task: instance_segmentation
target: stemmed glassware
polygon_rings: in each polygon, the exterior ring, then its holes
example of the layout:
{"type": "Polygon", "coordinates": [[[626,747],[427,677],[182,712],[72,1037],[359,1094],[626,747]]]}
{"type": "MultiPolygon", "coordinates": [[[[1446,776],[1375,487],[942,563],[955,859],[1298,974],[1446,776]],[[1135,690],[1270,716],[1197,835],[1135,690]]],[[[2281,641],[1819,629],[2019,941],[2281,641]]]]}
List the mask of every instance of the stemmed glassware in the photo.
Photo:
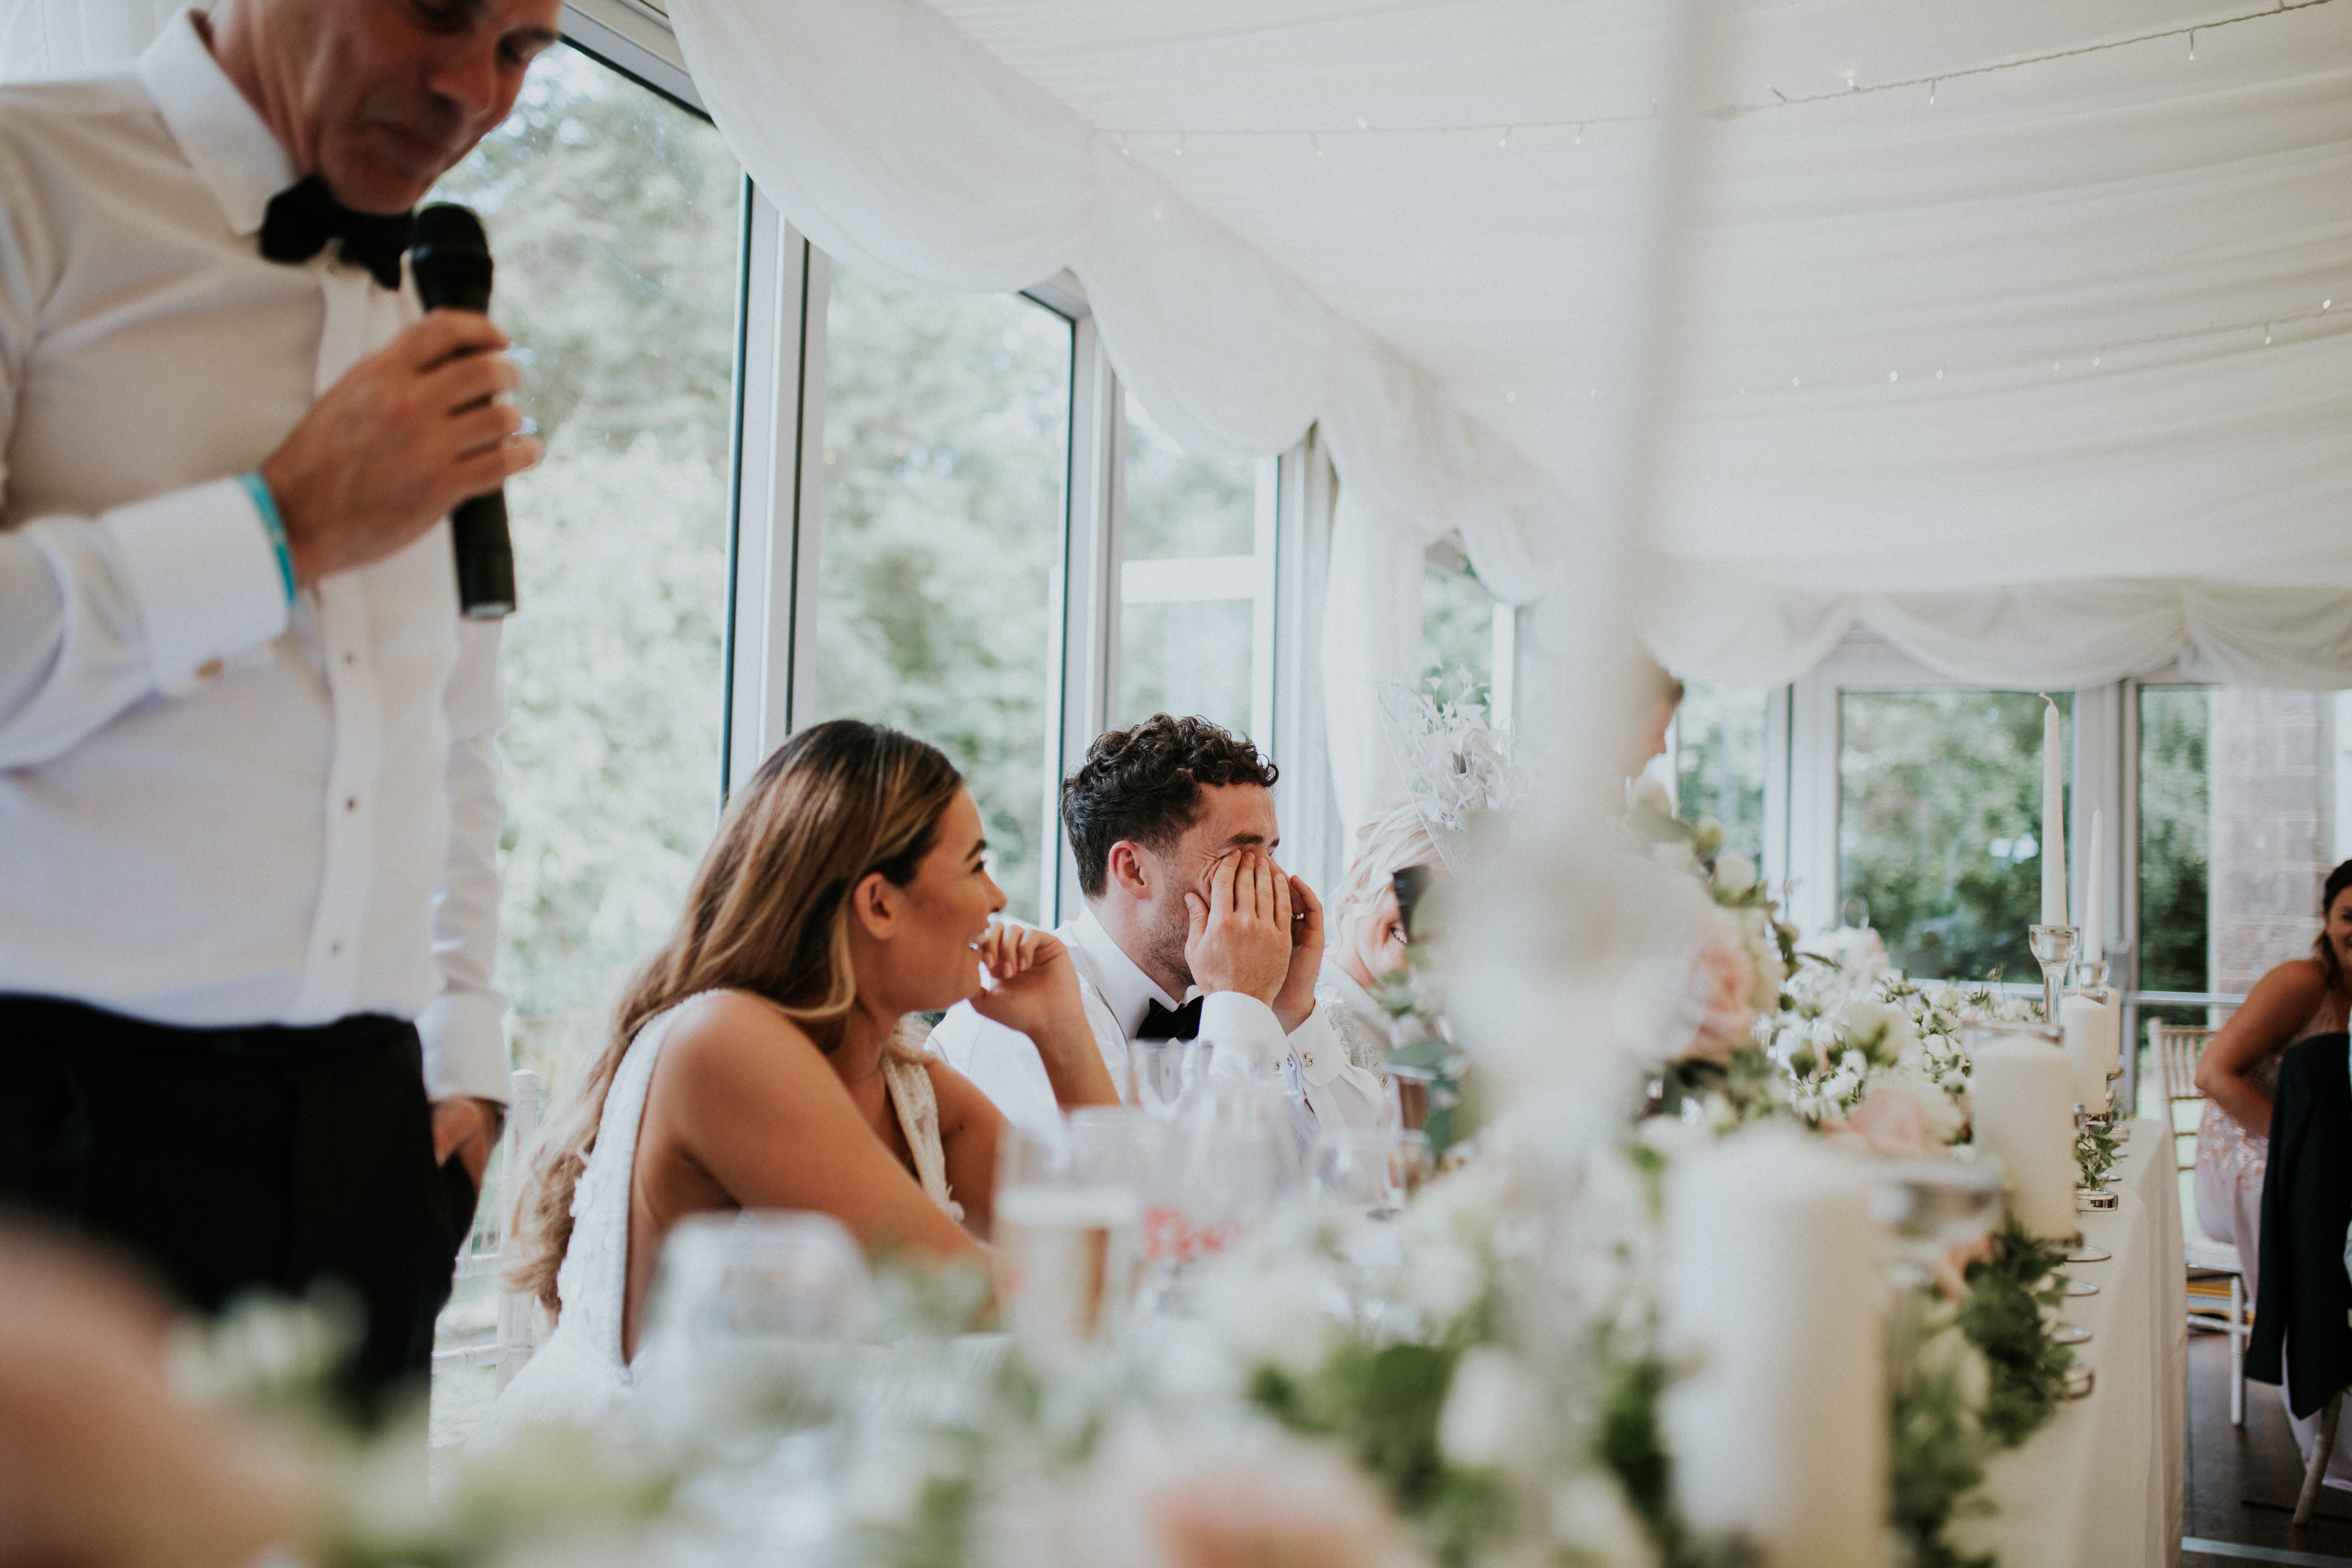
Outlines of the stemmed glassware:
{"type": "Polygon", "coordinates": [[[708,1458],[679,1500],[726,1558],[813,1563],[829,1562],[842,1545],[844,1526],[835,1500],[844,1420],[857,1396],[859,1363],[856,1344],[868,1308],[868,1279],[862,1251],[838,1221],[815,1214],[749,1211],[693,1216],[676,1226],[663,1249],[645,1344],[637,1360],[640,1416],[673,1440],[700,1447],[708,1458]]]}
{"type": "Polygon", "coordinates": [[[1212,1047],[1208,1040],[1150,1039],[1131,1041],[1129,1050],[1133,1104],[1168,1121],[1172,1121],[1185,1095],[1206,1077],[1212,1047]]]}
{"type": "Polygon", "coordinates": [[[1075,1365],[1115,1342],[1135,1298],[1144,1251],[1145,1194],[1150,1180],[1150,1152],[1138,1142],[1136,1124],[1150,1119],[1129,1111],[1132,1121],[1107,1111],[1048,1136],[1010,1126],[1000,1135],[992,1223],[993,1257],[999,1300],[1006,1323],[1031,1359],[1047,1369],[1075,1365]]]}
{"type": "Polygon", "coordinates": [[[1871,1211],[1883,1226],[1889,1274],[1898,1291],[1895,1331],[1891,1341],[1892,1372],[1900,1380],[1912,1365],[1920,1327],[1920,1294],[1956,1249],[1981,1242],[2000,1221],[2003,1194],[2000,1162],[1986,1153],[1969,1157],[1889,1162],[1876,1168],[1871,1211]]]}

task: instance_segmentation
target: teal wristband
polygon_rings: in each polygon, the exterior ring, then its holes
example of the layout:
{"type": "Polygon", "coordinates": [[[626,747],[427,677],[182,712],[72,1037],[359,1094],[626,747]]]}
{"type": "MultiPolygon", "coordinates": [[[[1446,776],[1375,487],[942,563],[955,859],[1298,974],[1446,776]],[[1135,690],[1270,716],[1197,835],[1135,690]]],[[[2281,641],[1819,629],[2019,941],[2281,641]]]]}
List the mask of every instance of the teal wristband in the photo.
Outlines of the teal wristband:
{"type": "Polygon", "coordinates": [[[296,577],[286,531],[273,496],[265,479],[257,470],[237,476],[261,519],[275,552],[289,605],[297,599],[296,577]]]}

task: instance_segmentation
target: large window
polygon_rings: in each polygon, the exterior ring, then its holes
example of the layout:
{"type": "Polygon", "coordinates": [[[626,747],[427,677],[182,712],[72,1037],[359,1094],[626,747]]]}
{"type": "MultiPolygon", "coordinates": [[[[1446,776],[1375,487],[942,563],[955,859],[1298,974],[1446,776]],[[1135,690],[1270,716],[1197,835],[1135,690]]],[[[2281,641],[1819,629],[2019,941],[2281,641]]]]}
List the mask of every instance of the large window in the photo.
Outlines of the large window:
{"type": "MultiPolygon", "coordinates": [[[[1838,882],[1843,922],[1878,929],[1893,963],[1917,977],[2030,979],[2039,975],[2025,934],[2040,911],[2043,705],[2034,693],[1958,689],[1925,690],[1849,690],[1840,694],[1838,882]]],[[[2072,715],[2071,694],[2055,694],[2062,714],[2072,715]]]]}
{"type": "Polygon", "coordinates": [[[1432,549],[1424,565],[1421,599],[1421,675],[1424,689],[1433,689],[1442,700],[1492,707],[1495,682],[1497,615],[1508,615],[1478,579],[1465,554],[1449,540],[1432,549]]]}
{"type": "Polygon", "coordinates": [[[1763,855],[1767,760],[1766,726],[1769,698],[1763,691],[1694,681],[1688,684],[1674,726],[1669,751],[1680,814],[1692,820],[1712,816],[1725,827],[1725,847],[1761,862],[1763,855]]]}
{"type": "Polygon", "coordinates": [[[1274,536],[1271,506],[1260,505],[1259,465],[1251,461],[1202,457],[1181,451],[1130,395],[1125,401],[1122,464],[1124,521],[1114,725],[1125,727],[1158,712],[1201,716],[1264,742],[1269,740],[1273,683],[1274,536]]]}
{"type": "Polygon", "coordinates": [[[545,464],[509,487],[520,607],[504,626],[502,663],[510,715],[503,734],[502,978],[511,994],[517,1063],[536,1068],[559,1095],[603,1036],[625,974],[668,931],[719,807],[731,399],[740,171],[712,127],[582,54],[561,47],[533,68],[516,110],[436,193],[481,211],[499,261],[493,312],[516,342],[530,375],[525,402],[548,446],[545,464]]]}
{"type": "MultiPolygon", "coordinates": [[[[2151,686],[2139,690],[2139,988],[2186,993],[2209,991],[2210,795],[2207,758],[2211,729],[2211,693],[2208,688],[2151,686]]],[[[2204,1022],[2203,1008],[2161,1013],[2171,1022],[2204,1022]]]]}
{"type": "Polygon", "coordinates": [[[1049,737],[1055,723],[1053,619],[1058,609],[1055,573],[1062,555],[1073,331],[1066,320],[1018,296],[919,298],[834,265],[827,316],[817,636],[817,710],[806,721],[845,715],[889,724],[940,746],[964,773],[981,807],[1013,915],[1041,920],[1055,853],[1049,737]]]}
{"type": "MultiPolygon", "coordinates": [[[[631,970],[669,931],[718,812],[740,170],[709,125],[574,50],[558,47],[532,69],[517,110],[435,193],[481,212],[497,256],[494,314],[515,341],[530,379],[524,400],[548,446],[544,465],[508,487],[520,606],[504,626],[501,661],[510,715],[503,733],[500,977],[513,997],[509,1024],[517,1064],[539,1071],[550,1097],[561,1099],[605,1037],[618,993],[631,970]]],[[[458,1373],[436,1393],[438,1437],[461,1434],[496,1390],[492,1373],[458,1373]]],[[[493,1279],[465,1280],[441,1325],[446,1344],[490,1333],[493,1279]]],[[[493,1167],[478,1223],[494,1226],[502,1172],[493,1167]]]]}

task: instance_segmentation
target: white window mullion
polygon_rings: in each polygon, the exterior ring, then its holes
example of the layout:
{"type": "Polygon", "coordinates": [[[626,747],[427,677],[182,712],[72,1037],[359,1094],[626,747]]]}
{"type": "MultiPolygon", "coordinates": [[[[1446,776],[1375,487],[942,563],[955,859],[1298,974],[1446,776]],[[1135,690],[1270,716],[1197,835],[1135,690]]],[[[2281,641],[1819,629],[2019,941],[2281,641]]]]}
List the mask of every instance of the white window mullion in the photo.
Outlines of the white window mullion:
{"type": "Polygon", "coordinates": [[[1089,314],[1076,319],[1074,329],[1070,448],[1057,641],[1058,743],[1049,747],[1042,840],[1057,845],[1040,905],[1049,924],[1073,917],[1082,906],[1075,863],[1058,823],[1059,782],[1077,766],[1093,740],[1107,727],[1116,691],[1118,460],[1120,417],[1119,390],[1089,314]]]}
{"type": "Polygon", "coordinates": [[[801,599],[797,587],[803,542],[814,567],[814,510],[802,530],[802,432],[812,415],[808,346],[812,273],[816,274],[817,371],[821,389],[823,259],[782,218],[772,203],[747,181],[737,382],[739,387],[732,484],[733,552],[727,660],[729,696],[724,750],[729,794],[746,781],[792,729],[793,651],[801,599]]]}

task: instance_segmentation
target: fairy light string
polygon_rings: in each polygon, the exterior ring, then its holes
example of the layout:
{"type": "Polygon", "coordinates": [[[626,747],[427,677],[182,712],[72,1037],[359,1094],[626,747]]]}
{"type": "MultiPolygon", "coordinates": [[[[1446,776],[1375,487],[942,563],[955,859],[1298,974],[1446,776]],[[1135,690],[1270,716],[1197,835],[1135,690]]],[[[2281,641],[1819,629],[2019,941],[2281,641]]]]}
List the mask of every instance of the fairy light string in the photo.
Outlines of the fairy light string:
{"type": "MultiPolygon", "coordinates": [[[[1941,84],[2170,40],[2187,40],[2189,60],[2196,59],[2196,35],[2326,6],[2336,0],[2274,0],[2274,4],[2222,17],[1975,66],[1946,68],[1928,74],[1864,84],[1850,72],[1841,76],[1842,86],[1816,92],[1790,94],[1769,84],[1769,100],[1724,104],[1698,111],[1701,118],[1729,121],[1776,110],[1925,88],[1929,104],[1936,104],[1941,84]]],[[[1585,131],[1593,127],[1646,123],[1658,118],[1655,101],[1647,113],[1450,123],[1376,124],[1367,116],[1355,116],[1353,128],[1328,126],[1302,129],[1164,127],[1098,128],[1096,134],[1118,138],[1125,153],[1130,138],[1175,139],[1180,157],[1184,139],[1231,141],[1284,140],[1308,143],[1320,157],[1326,136],[1339,142],[1360,137],[1439,137],[1476,133],[1496,137],[1498,150],[1508,150],[1513,137],[1530,131],[1570,130],[1580,146],[1585,131]]]]}

